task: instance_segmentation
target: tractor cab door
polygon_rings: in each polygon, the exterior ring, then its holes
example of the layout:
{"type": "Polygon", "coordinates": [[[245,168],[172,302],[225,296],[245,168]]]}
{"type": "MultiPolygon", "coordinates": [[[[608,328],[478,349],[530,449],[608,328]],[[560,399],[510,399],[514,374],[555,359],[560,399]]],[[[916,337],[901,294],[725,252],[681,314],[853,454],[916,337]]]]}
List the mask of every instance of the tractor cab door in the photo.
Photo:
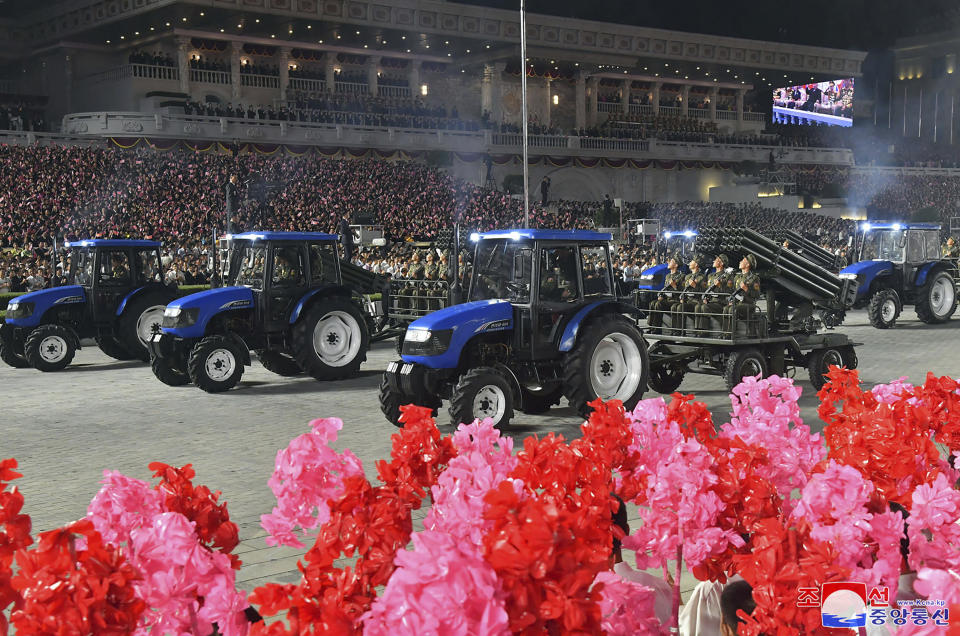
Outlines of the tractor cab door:
{"type": "Polygon", "coordinates": [[[308,270],[304,244],[295,243],[289,244],[279,243],[272,246],[268,270],[269,274],[263,298],[262,309],[265,330],[269,332],[285,330],[289,324],[289,318],[296,303],[307,290],[307,274],[308,270]]]}
{"type": "Polygon", "coordinates": [[[130,250],[123,248],[102,248],[97,250],[97,254],[92,291],[92,301],[90,309],[96,322],[108,322],[113,320],[117,310],[124,297],[134,288],[134,265],[130,250]]]}
{"type": "Polygon", "coordinates": [[[911,285],[916,277],[917,269],[926,262],[926,249],[924,237],[925,232],[918,230],[908,230],[906,233],[906,245],[905,258],[903,266],[903,280],[905,285],[911,285]]]}
{"type": "Polygon", "coordinates": [[[537,255],[537,269],[535,279],[537,285],[535,301],[531,308],[531,353],[533,359],[549,359],[559,355],[558,345],[564,328],[567,322],[584,302],[581,280],[582,267],[579,251],[575,245],[545,243],[539,247],[537,255]]]}

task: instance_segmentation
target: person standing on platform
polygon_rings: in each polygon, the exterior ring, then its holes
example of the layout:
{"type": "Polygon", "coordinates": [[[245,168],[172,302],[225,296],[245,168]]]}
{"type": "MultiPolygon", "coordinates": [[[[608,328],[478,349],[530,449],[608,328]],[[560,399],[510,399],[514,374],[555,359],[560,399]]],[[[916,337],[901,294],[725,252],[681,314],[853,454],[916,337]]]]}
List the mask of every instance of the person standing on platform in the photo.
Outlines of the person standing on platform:
{"type": "Polygon", "coordinates": [[[353,251],[354,247],[353,240],[353,234],[350,225],[349,213],[344,213],[338,225],[338,234],[339,232],[344,255],[343,256],[344,260],[348,261],[352,261],[353,251]]]}

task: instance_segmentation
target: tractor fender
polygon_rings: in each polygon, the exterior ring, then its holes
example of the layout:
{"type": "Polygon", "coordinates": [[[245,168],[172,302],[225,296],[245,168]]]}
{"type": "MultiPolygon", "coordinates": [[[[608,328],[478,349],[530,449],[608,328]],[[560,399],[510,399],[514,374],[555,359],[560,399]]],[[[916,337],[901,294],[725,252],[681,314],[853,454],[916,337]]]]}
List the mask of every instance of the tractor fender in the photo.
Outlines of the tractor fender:
{"type": "Polygon", "coordinates": [[[351,289],[338,285],[327,285],[307,291],[301,298],[290,315],[289,324],[294,324],[299,318],[303,310],[310,302],[313,298],[322,293],[325,296],[333,296],[352,297],[351,289]]]}
{"type": "Polygon", "coordinates": [[[19,327],[34,327],[42,323],[46,312],[52,308],[65,305],[86,303],[86,295],[84,289],[76,284],[35,291],[20,295],[10,300],[10,304],[20,305],[32,302],[33,308],[29,316],[18,318],[13,318],[8,314],[4,322],[19,327]]]}
{"type": "Polygon", "coordinates": [[[951,267],[949,263],[939,260],[931,261],[917,268],[915,276],[915,287],[919,288],[924,285],[928,276],[936,271],[945,270],[951,267]]]}
{"type": "Polygon", "coordinates": [[[609,313],[630,313],[638,316],[643,313],[640,309],[630,304],[607,300],[590,303],[579,310],[570,320],[565,327],[558,347],[560,352],[567,352],[573,349],[580,328],[587,320],[597,315],[609,313]]]}
{"type": "Polygon", "coordinates": [[[168,309],[179,308],[183,311],[197,312],[196,320],[192,324],[180,327],[161,327],[163,332],[182,338],[199,338],[205,335],[210,321],[219,314],[229,311],[254,308],[254,298],[252,290],[246,287],[234,286],[207,290],[185,296],[175,300],[167,305],[168,309]]]}
{"type": "Polygon", "coordinates": [[[893,270],[893,265],[890,261],[876,260],[870,260],[855,263],[844,268],[839,273],[841,277],[845,274],[852,274],[858,277],[858,281],[862,278],[862,282],[858,283],[857,294],[858,299],[862,298],[869,294],[873,284],[877,278],[889,275],[893,270]]]}
{"type": "Polygon", "coordinates": [[[150,292],[156,291],[161,293],[167,298],[168,302],[172,297],[169,289],[164,286],[157,284],[151,284],[149,285],[141,286],[131,291],[123,298],[116,311],[115,315],[119,317],[125,309],[127,304],[137,297],[150,292]]]}
{"type": "Polygon", "coordinates": [[[251,366],[252,363],[249,349],[246,343],[241,337],[234,333],[225,333],[223,335],[235,343],[241,355],[241,362],[246,366],[251,366]]]}
{"type": "Polygon", "coordinates": [[[520,400],[522,392],[519,380],[511,368],[503,363],[495,363],[492,367],[501,372],[510,384],[513,391],[513,397],[515,401],[520,400]]]}

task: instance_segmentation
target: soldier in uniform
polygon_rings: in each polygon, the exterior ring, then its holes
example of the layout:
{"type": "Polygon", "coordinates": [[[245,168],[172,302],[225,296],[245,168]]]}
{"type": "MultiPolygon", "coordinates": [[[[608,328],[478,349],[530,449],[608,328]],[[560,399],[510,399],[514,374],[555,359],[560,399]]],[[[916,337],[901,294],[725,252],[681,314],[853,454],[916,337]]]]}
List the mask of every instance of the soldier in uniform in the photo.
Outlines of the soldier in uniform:
{"type": "Polygon", "coordinates": [[[683,283],[684,276],[682,272],[678,271],[680,257],[675,255],[670,257],[668,264],[669,273],[665,277],[663,289],[656,300],[651,304],[648,319],[648,325],[655,330],[663,326],[663,314],[672,310],[674,304],[679,302],[679,293],[683,283]]]}
{"type": "Polygon", "coordinates": [[[726,300],[733,289],[733,275],[727,271],[729,260],[726,254],[720,254],[714,258],[713,266],[716,271],[708,277],[706,285],[706,292],[701,302],[695,310],[697,317],[697,329],[702,332],[710,332],[710,315],[717,315],[723,312],[726,300]]]}
{"type": "MultiPolygon", "coordinates": [[[[730,297],[729,304],[724,310],[724,315],[735,316],[739,320],[747,320],[753,312],[756,302],[760,295],[760,277],[755,273],[756,259],[753,254],[748,254],[739,262],[740,273],[734,277],[734,290],[730,297]]],[[[732,330],[732,324],[729,319],[725,319],[725,330],[732,330]]]]}
{"type": "Polygon", "coordinates": [[[942,248],[942,257],[948,259],[957,259],[960,255],[960,247],[956,244],[955,240],[952,236],[947,238],[946,244],[942,248]]]}
{"type": "Polygon", "coordinates": [[[682,285],[682,293],[679,301],[672,307],[672,322],[678,333],[682,335],[682,331],[685,325],[685,317],[694,315],[700,300],[699,294],[706,289],[706,275],[702,272],[698,259],[694,257],[689,264],[690,273],[685,276],[682,285]]]}

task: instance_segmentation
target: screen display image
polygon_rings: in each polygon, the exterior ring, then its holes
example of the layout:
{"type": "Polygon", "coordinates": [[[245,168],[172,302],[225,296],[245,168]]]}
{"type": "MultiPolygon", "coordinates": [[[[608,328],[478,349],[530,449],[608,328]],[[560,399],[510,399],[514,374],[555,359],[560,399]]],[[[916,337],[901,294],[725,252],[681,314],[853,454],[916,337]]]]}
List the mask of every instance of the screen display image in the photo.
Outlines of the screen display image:
{"type": "Polygon", "coordinates": [[[773,90],[773,105],[772,118],[775,123],[810,125],[825,125],[849,127],[853,125],[853,112],[854,78],[849,78],[780,88],[773,90]]]}

